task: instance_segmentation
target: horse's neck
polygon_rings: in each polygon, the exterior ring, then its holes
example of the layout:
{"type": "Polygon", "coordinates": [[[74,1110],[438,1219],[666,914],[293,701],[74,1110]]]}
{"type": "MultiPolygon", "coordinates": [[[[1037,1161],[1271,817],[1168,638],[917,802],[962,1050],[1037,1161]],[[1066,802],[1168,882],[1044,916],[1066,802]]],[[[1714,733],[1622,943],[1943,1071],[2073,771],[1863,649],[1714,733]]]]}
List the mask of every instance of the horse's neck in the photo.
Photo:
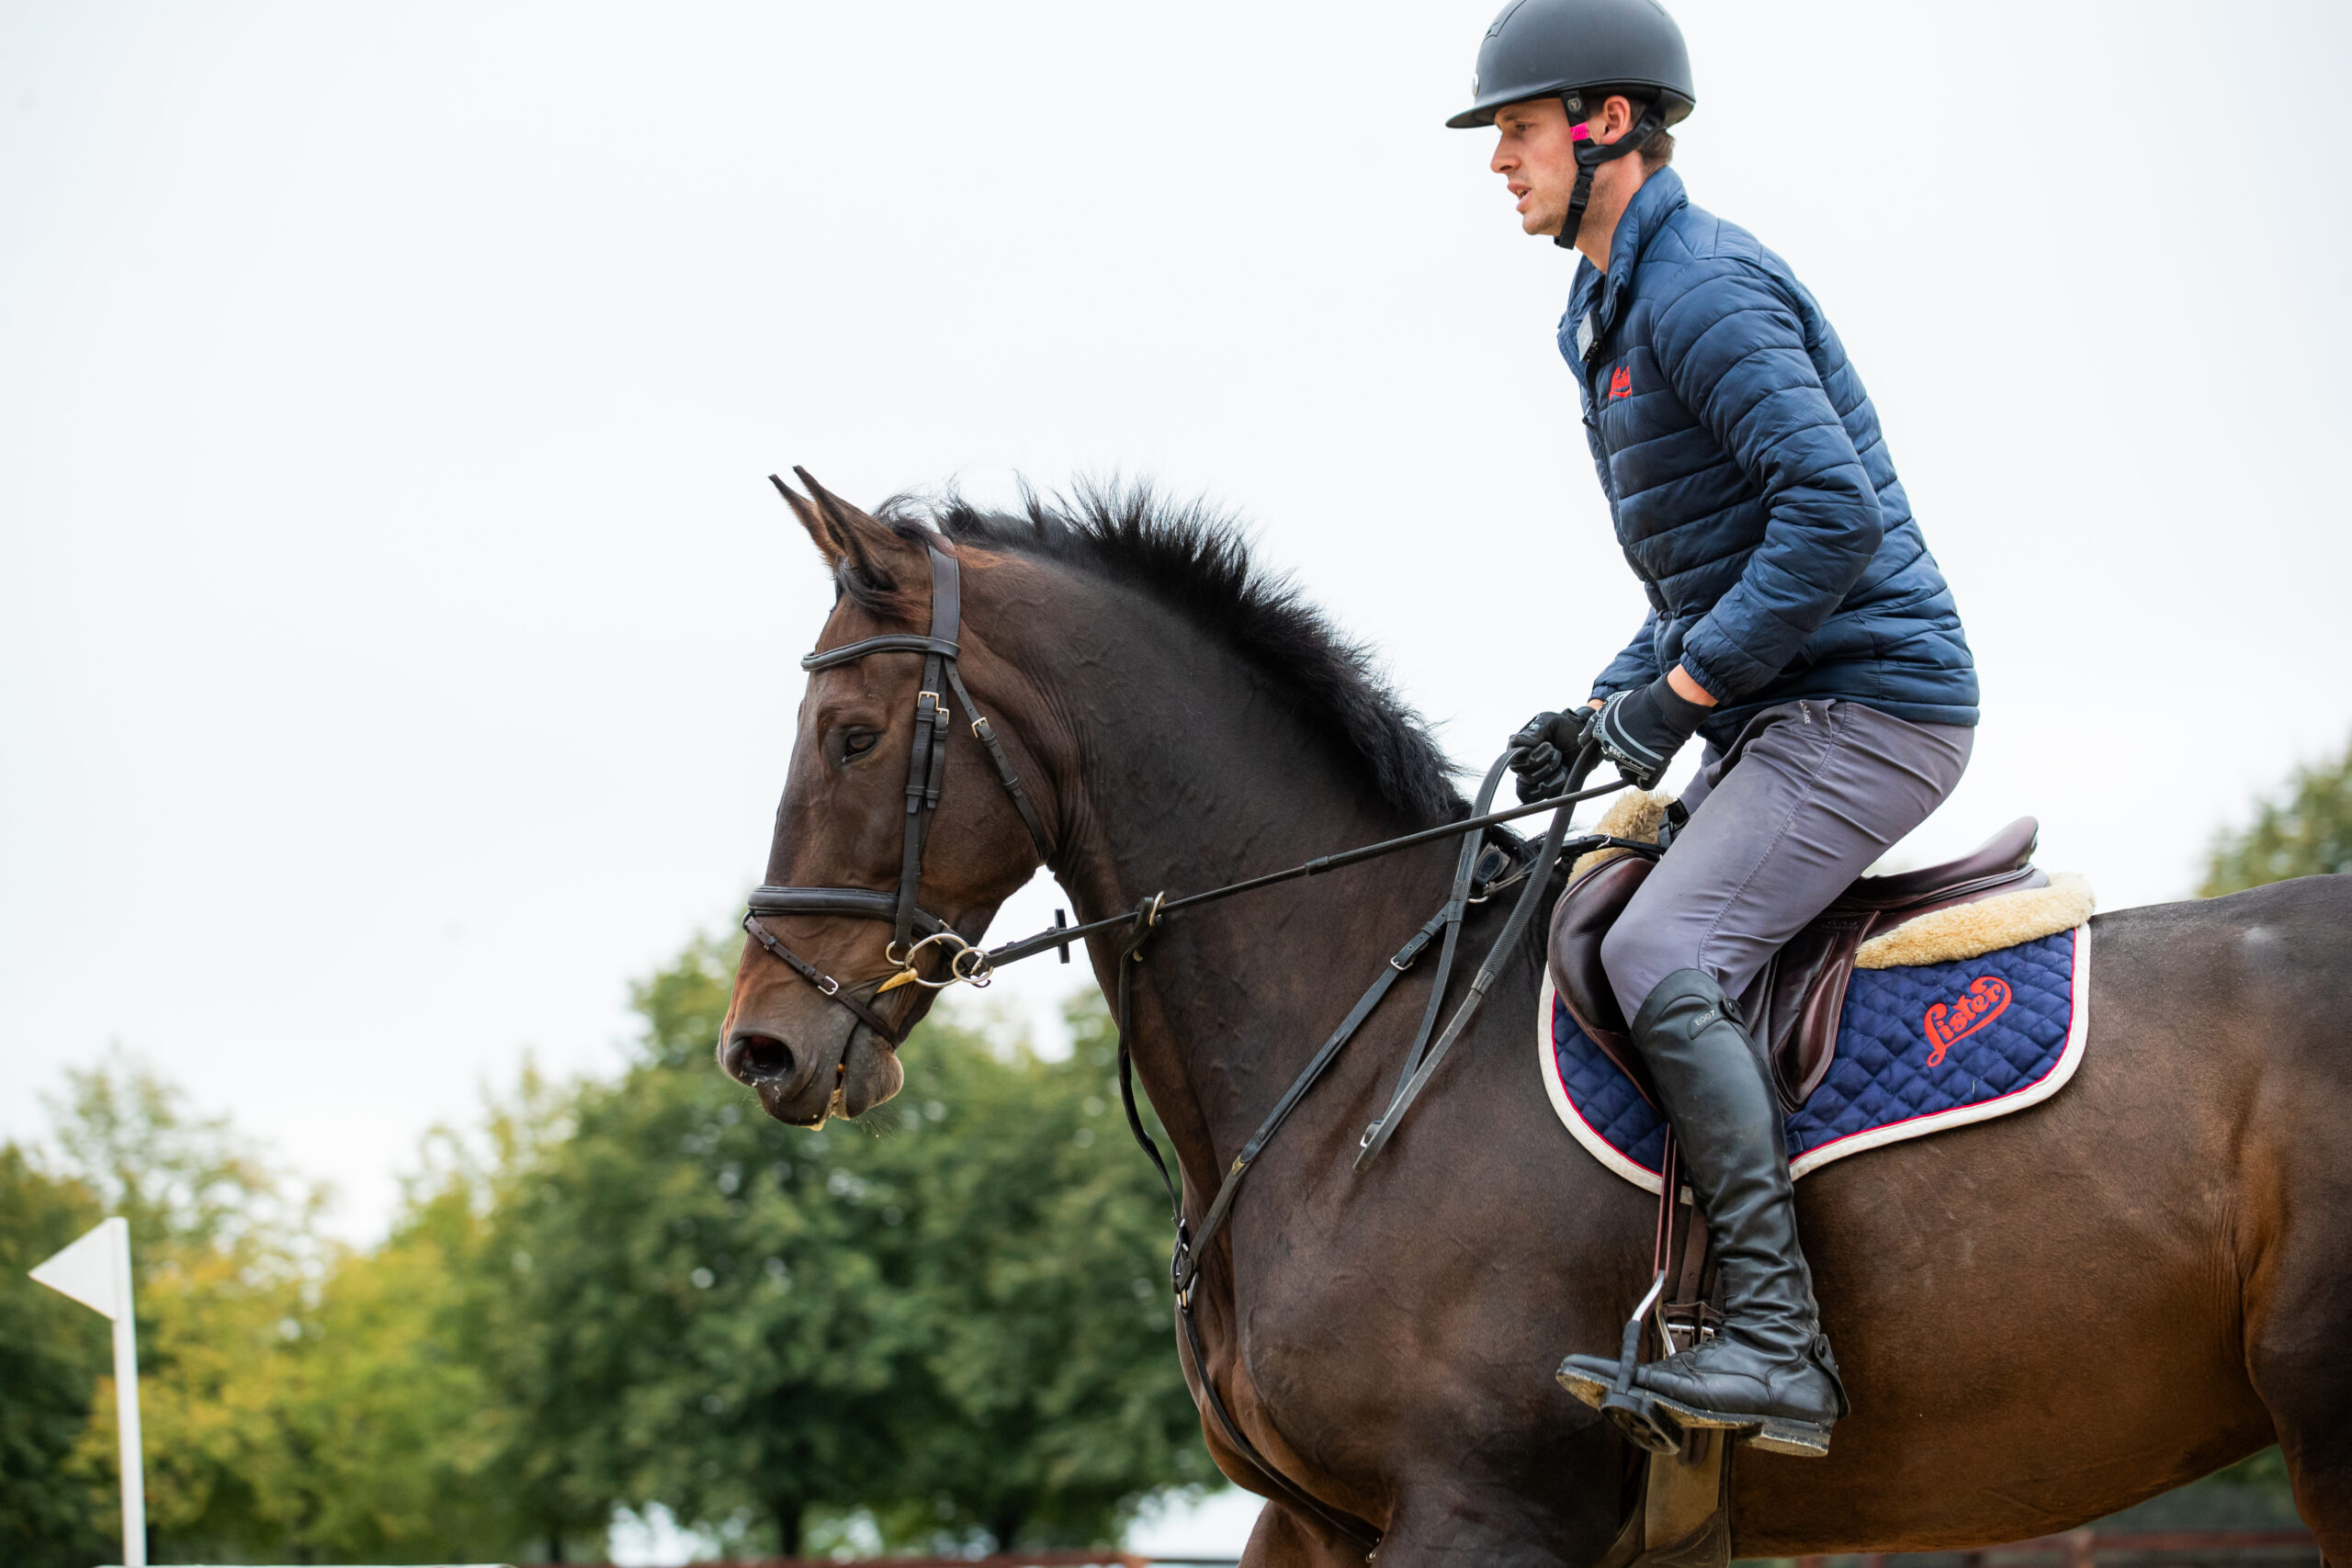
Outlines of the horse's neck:
{"type": "MultiPolygon", "coordinates": [[[[1282,691],[1186,627],[1192,644],[1174,655],[1148,637],[1121,641],[1122,654],[1064,663],[1074,674],[1054,696],[1085,763],[1067,784],[1080,799],[1080,830],[1057,869],[1083,920],[1113,917],[1160,891],[1178,897],[1416,828],[1341,773],[1319,739],[1302,732],[1282,691]]],[[[1152,932],[1131,976],[1136,1066],[1196,1189],[1212,1180],[1386,959],[1440,900],[1453,850],[1443,845],[1182,912],[1152,932]]],[[[1098,979],[1115,998],[1117,959],[1098,957],[1098,979]]]]}

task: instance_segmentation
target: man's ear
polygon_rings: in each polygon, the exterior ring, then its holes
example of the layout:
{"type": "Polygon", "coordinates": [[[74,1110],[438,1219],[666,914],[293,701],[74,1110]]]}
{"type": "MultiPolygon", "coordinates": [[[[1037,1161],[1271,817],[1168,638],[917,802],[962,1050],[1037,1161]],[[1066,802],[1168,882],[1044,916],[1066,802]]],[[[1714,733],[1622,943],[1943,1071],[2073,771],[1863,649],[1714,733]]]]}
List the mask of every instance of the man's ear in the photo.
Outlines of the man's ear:
{"type": "Polygon", "coordinates": [[[868,513],[826,490],[803,468],[796,466],[794,472],[809,493],[806,501],[774,474],[771,478],[834,572],[852,574],[876,591],[887,592],[895,585],[889,562],[909,549],[905,541],[868,513]]]}

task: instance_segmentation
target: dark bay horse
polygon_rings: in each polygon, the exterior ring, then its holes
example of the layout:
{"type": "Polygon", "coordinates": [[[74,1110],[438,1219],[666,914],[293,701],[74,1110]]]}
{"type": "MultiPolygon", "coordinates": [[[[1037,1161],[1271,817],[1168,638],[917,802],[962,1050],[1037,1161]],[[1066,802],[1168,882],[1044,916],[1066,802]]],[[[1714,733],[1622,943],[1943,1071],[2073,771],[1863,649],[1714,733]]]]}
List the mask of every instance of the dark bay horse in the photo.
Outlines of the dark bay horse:
{"type": "MultiPolygon", "coordinates": [[[[2040,1108],[1843,1160],[1799,1183],[1804,1234],[1854,1407],[1824,1461],[1739,1454],[1733,1516],[1738,1556],[1973,1547],[2058,1530],[2132,1504],[2278,1441],[2326,1556],[2352,1565],[2352,878],[2312,877],[2218,900],[2125,910],[2095,921],[2089,1048],[2070,1087],[2040,1108]]],[[[1380,1568],[1447,1561],[1586,1565],[1601,1556],[1633,1494],[1632,1454],[1611,1427],[1551,1381],[1565,1351],[1613,1352],[1623,1316],[1646,1285],[1655,1201],[1577,1149],[1537,1084],[1533,1034],[1541,955],[1531,941],[1384,1156],[1361,1176],[1353,1158],[1427,996],[1427,964],[1408,975],[1263,1155],[1204,1268],[1201,1317],[1212,1376],[1256,1447],[1312,1497],[1381,1531],[1380,1568]]],[[[1080,920],[1120,916],[1157,890],[1193,891],[1464,815],[1438,749],[1310,608],[1252,574],[1237,536],[1212,517],[1127,494],[1033,506],[1025,518],[898,502],[871,516],[821,491],[793,502],[841,590],[816,647],[926,628],[928,536],[961,563],[963,675],[1028,789],[1080,920]]],[[[1455,852],[1441,844],[1171,918],[1132,971],[1137,1071],[1173,1140],[1193,1222],[1237,1148],[1378,968],[1443,897],[1455,852]]],[[[888,890],[897,882],[920,653],[884,652],[809,679],[766,880],[888,890]]],[[[858,1114],[897,1092],[901,1073],[887,1040],[765,951],[746,945],[721,1045],[722,1061],[786,1122],[858,1114]]],[[[973,940],[1037,863],[1032,841],[962,713],[948,732],[947,784],[922,861],[921,902],[973,940]]],[[[797,952],[864,993],[899,1032],[932,994],[913,986],[875,996],[890,929],[869,919],[792,913],[771,920],[797,952]]],[[[1363,1548],[1280,1502],[1262,1512],[1250,1564],[1360,1562],[1363,1548]]],[[[1261,1493],[1269,1484],[1210,1427],[1207,1439],[1227,1474],[1261,1493]]],[[[1501,898],[1474,913],[1466,946],[1477,953],[1502,921],[1501,898]]],[[[1090,956],[1108,987],[1117,945],[1095,938],[1090,956]]]]}

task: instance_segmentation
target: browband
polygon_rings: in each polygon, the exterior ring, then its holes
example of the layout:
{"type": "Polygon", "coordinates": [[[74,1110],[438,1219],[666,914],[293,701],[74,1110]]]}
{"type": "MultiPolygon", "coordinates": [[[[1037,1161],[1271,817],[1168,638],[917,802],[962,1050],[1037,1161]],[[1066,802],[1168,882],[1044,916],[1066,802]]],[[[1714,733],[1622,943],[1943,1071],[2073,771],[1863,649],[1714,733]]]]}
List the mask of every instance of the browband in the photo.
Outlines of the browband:
{"type": "Polygon", "coordinates": [[[935,655],[951,660],[959,657],[959,645],[952,639],[916,634],[884,634],[831,649],[813,651],[802,657],[799,663],[804,671],[815,672],[856,660],[870,654],[890,651],[910,651],[935,655]]]}

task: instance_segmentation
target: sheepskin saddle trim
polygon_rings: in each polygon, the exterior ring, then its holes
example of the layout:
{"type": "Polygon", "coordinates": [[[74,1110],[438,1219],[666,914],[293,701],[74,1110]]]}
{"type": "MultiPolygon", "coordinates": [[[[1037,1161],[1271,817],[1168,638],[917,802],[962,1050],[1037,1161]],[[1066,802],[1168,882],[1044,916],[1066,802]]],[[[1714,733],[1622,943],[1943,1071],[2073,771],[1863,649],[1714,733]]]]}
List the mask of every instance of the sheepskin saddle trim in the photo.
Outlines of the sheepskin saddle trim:
{"type": "Polygon", "coordinates": [[[1856,968],[1876,970],[1936,964],[1973,958],[2074,929],[2087,920],[2096,910],[2096,899],[2087,878],[2075,873],[2052,873],[2047,886],[2019,889],[1921,915],[1864,942],[1854,959],[1856,968]]]}
{"type": "MultiPolygon", "coordinates": [[[[2046,886],[2020,888],[1966,904],[1933,910],[1879,934],[1861,945],[1853,963],[1861,969],[1883,969],[1962,960],[2028,942],[2080,926],[2096,911],[2096,897],[2086,878],[2075,873],[2051,873],[2046,886]]],[[[1627,790],[1613,800],[1593,830],[1636,842],[1655,842],[1673,798],[1664,794],[1627,790]]],[[[1597,866],[1634,852],[1612,846],[1589,852],[1573,863],[1571,881],[1597,866]]]]}

